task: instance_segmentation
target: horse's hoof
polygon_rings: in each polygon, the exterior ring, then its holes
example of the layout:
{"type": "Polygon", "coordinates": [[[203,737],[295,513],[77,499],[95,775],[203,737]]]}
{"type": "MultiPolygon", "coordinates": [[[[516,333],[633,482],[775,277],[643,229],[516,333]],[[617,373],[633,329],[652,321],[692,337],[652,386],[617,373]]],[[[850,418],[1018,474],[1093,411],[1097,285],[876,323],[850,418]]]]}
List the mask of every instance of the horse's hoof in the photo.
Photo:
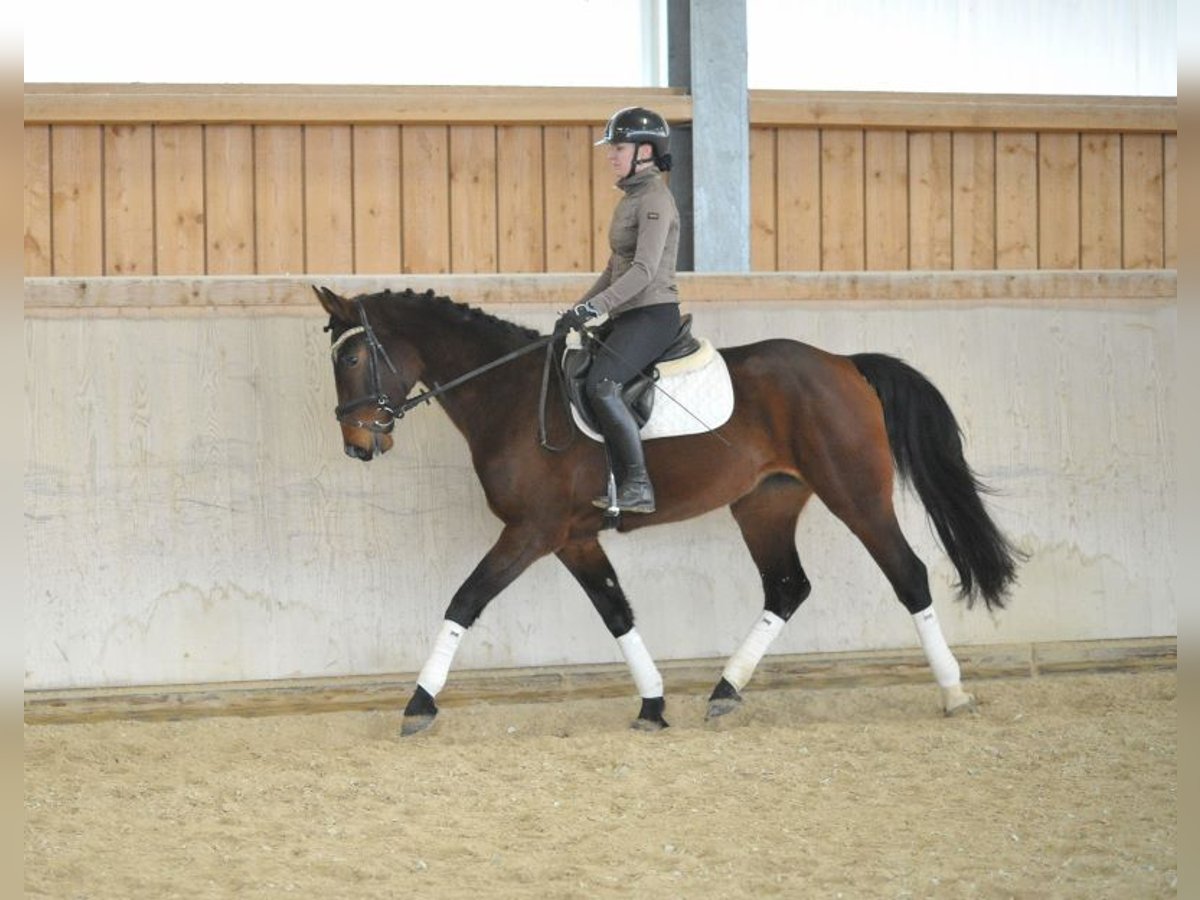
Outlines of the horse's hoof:
{"type": "Polygon", "coordinates": [[[430,728],[434,723],[436,716],[432,715],[419,715],[417,716],[405,716],[402,721],[401,730],[401,737],[408,737],[424,731],[430,728]]]}
{"type": "Polygon", "coordinates": [[[669,727],[669,723],[660,717],[656,719],[647,719],[639,717],[630,726],[632,730],[648,733],[659,732],[669,727]]]}
{"type": "Polygon", "coordinates": [[[645,732],[659,732],[670,726],[662,716],[665,709],[665,699],[661,697],[656,698],[643,698],[642,706],[637,719],[630,725],[633,730],[645,732]]]}
{"type": "Polygon", "coordinates": [[[717,718],[728,714],[739,708],[742,702],[742,697],[735,687],[723,677],[719,682],[710,696],[706,716],[706,720],[717,718]]]}
{"type": "Polygon", "coordinates": [[[959,684],[942,689],[944,716],[951,717],[967,714],[974,714],[977,710],[977,704],[974,696],[964,691],[959,684]]]}
{"type": "Polygon", "coordinates": [[[438,711],[432,695],[422,687],[418,685],[413,695],[406,706],[402,723],[401,732],[402,737],[410,736],[428,729],[433,723],[437,715],[438,711]]]}
{"type": "Polygon", "coordinates": [[[973,696],[967,695],[965,701],[959,703],[953,706],[949,706],[945,708],[944,713],[945,717],[955,717],[961,715],[975,714],[978,710],[977,702],[973,696]]]}
{"type": "Polygon", "coordinates": [[[718,718],[726,715],[740,708],[741,704],[741,698],[736,699],[727,699],[711,700],[708,705],[706,715],[706,721],[718,718]]]}

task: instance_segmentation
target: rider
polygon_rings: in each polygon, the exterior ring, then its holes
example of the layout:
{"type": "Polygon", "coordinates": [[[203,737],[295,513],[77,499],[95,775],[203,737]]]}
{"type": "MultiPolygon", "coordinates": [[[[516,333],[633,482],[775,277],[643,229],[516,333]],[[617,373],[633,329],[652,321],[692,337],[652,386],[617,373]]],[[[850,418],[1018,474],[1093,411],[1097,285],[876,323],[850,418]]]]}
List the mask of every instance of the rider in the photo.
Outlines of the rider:
{"type": "MultiPolygon", "coordinates": [[[[679,296],[675,277],[680,224],[675,202],[662,176],[672,166],[668,147],[669,127],[661,115],[643,107],[619,109],[608,121],[602,138],[595,145],[607,145],[607,158],[623,196],[615,209],[609,231],[611,254],[606,267],[577,304],[561,315],[554,329],[560,334],[604,313],[610,315],[611,327],[586,376],[586,394],[601,428],[617,480],[616,507],[625,512],[650,513],[655,510],[654,492],[647,473],[638,425],[621,395],[623,384],[654,362],[674,340],[680,327],[679,296]]],[[[597,507],[608,508],[609,498],[602,496],[592,500],[597,507]]]]}

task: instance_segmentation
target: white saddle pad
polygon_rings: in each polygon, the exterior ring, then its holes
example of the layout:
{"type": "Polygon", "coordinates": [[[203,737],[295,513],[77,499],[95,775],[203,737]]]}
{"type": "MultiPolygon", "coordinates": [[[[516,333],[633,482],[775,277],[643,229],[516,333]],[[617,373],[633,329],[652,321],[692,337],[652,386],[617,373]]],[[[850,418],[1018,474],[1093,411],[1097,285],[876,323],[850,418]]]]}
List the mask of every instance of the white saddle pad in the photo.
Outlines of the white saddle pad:
{"type": "MultiPolygon", "coordinates": [[[[734,409],[734,397],[731,379],[724,360],[707,339],[700,339],[700,349],[684,358],[656,364],[660,377],[653,389],[656,393],[651,417],[640,433],[643,440],[697,434],[712,430],[727,422],[734,409]]],[[[572,412],[577,426],[586,436],[601,442],[603,437],[588,427],[572,404],[572,412]]]]}

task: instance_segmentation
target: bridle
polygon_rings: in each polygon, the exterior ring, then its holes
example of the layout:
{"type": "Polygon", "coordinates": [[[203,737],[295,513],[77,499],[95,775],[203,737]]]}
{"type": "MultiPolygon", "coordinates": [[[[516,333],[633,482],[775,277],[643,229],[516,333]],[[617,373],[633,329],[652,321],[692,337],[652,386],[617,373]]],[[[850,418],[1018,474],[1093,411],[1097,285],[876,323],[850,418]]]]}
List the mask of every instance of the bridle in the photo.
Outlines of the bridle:
{"type": "MultiPolygon", "coordinates": [[[[372,328],[362,303],[357,302],[361,325],[348,328],[331,344],[331,355],[336,367],[338,351],[346,341],[359,335],[364,335],[369,350],[368,365],[368,392],[335,407],[335,416],[340,423],[380,434],[389,434],[393,429],[396,421],[418,405],[431,402],[434,398],[475,377],[542,347],[547,347],[546,370],[550,363],[550,351],[556,335],[545,336],[484,365],[463,374],[444,384],[435,384],[432,388],[406,400],[397,406],[393,406],[391,399],[382,389],[379,364],[381,359],[394,376],[398,371],[372,328]],[[366,421],[356,418],[350,423],[345,418],[365,408],[371,408],[376,414],[366,421]],[[387,415],[386,422],[379,421],[378,416],[381,412],[387,415]]],[[[544,408],[546,387],[544,371],[543,378],[542,403],[544,408]]],[[[545,442],[543,425],[543,445],[552,450],[545,442]]]]}
{"type": "Polygon", "coordinates": [[[380,361],[384,362],[393,375],[398,375],[398,371],[372,328],[363,305],[357,303],[361,325],[349,328],[335,340],[331,347],[331,355],[336,367],[338,351],[349,339],[364,334],[368,350],[368,392],[335,407],[335,416],[340,423],[348,424],[377,433],[388,434],[393,430],[396,419],[403,416],[404,409],[396,410],[391,404],[391,399],[382,389],[380,377],[380,361]],[[356,417],[352,423],[345,422],[346,417],[368,407],[374,410],[375,415],[366,421],[356,417]],[[378,416],[381,412],[387,415],[386,421],[380,422],[378,416]]]}

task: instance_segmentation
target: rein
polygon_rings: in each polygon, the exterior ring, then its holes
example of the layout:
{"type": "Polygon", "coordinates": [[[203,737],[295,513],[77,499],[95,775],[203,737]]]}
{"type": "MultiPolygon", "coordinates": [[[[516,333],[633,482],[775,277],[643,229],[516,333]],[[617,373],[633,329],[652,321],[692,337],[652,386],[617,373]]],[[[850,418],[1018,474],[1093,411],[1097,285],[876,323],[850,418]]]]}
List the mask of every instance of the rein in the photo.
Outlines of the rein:
{"type": "MultiPolygon", "coordinates": [[[[405,401],[397,410],[387,409],[394,420],[403,417],[405,413],[423,403],[429,403],[435,398],[457,386],[495,368],[508,363],[537,349],[546,348],[538,407],[539,445],[550,452],[562,452],[570,446],[575,434],[573,426],[571,439],[566,445],[556,446],[549,443],[546,425],[546,408],[548,393],[549,373],[553,365],[553,346],[556,336],[552,334],[540,338],[527,345],[466,373],[444,384],[435,384],[433,388],[405,401]]],[[[568,420],[571,423],[569,404],[564,383],[561,393],[568,420]]],[[[562,384],[564,377],[561,368],[557,371],[562,384]]]]}
{"type": "Polygon", "coordinates": [[[554,339],[553,335],[541,337],[529,344],[455,378],[444,384],[435,384],[433,388],[407,400],[393,412],[395,418],[402,418],[404,414],[422,403],[429,403],[435,398],[456,387],[476,377],[538,349],[549,346],[554,339]]]}
{"type": "MultiPolygon", "coordinates": [[[[549,441],[546,423],[546,413],[548,397],[549,374],[553,365],[553,342],[549,343],[544,361],[538,407],[539,445],[545,450],[556,453],[563,452],[571,446],[577,433],[571,413],[565,374],[561,366],[556,367],[560,386],[560,394],[566,418],[571,431],[567,443],[560,446],[552,445],[549,441]]],[[[555,335],[551,335],[552,342],[555,335]]]]}

